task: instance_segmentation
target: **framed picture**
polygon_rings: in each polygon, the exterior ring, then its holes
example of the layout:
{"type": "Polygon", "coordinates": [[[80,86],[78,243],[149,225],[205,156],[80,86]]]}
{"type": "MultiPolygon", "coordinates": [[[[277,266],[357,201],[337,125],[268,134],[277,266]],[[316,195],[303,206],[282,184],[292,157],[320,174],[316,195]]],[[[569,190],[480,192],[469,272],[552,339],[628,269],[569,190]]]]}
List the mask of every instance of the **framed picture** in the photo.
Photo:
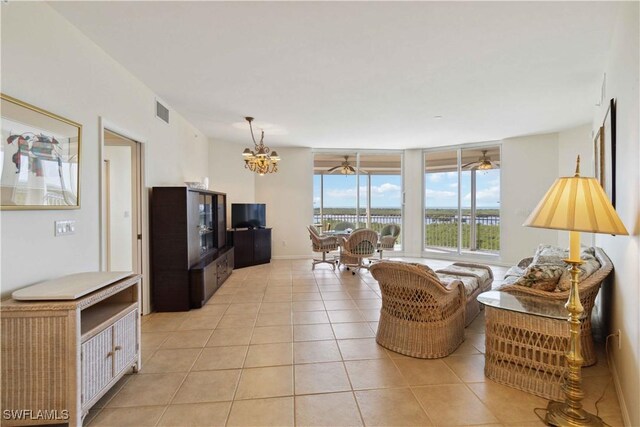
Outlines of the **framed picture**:
{"type": "Polygon", "coordinates": [[[80,153],[82,126],[79,124],[1,93],[0,192],[0,209],[6,210],[29,209],[76,209],[80,207],[79,195],[80,177],[80,153]]]}
{"type": "Polygon", "coordinates": [[[601,128],[603,132],[602,142],[601,167],[601,183],[614,208],[616,204],[616,127],[616,106],[615,99],[611,99],[601,128]]]}
{"type": "Polygon", "coordinates": [[[604,166],[604,127],[601,126],[598,130],[594,138],[594,160],[595,162],[594,167],[595,177],[604,189],[604,178],[603,174],[604,166]]]}

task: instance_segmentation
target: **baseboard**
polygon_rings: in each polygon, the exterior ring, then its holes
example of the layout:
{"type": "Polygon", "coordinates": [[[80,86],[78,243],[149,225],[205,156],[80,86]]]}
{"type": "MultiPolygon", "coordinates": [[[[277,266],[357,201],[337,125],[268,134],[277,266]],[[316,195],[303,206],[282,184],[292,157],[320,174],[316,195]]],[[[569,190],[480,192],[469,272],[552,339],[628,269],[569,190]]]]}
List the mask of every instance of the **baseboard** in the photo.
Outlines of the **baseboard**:
{"type": "Polygon", "coordinates": [[[306,259],[310,260],[314,257],[311,255],[279,255],[277,256],[272,256],[272,259],[277,260],[289,260],[306,259]]]}
{"type": "Polygon", "coordinates": [[[617,369],[613,357],[607,356],[609,360],[609,364],[619,404],[624,426],[631,426],[631,423],[629,414],[624,397],[619,378],[617,369]]]}

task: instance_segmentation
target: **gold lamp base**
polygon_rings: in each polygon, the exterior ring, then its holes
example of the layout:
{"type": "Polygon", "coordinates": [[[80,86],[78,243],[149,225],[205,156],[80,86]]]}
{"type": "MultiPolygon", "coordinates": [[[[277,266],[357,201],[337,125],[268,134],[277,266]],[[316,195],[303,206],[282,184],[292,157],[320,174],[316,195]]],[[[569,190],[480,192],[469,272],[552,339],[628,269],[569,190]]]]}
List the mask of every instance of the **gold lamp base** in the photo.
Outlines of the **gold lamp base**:
{"type": "MultiPolygon", "coordinates": [[[[581,369],[583,361],[580,345],[580,317],[584,310],[580,300],[579,293],[578,278],[580,273],[579,266],[583,263],[577,255],[575,259],[564,259],[566,263],[570,265],[571,281],[571,287],[568,300],[565,306],[570,314],[568,319],[570,330],[569,348],[566,354],[568,369],[563,387],[565,398],[564,402],[551,401],[548,405],[545,421],[549,425],[561,427],[604,426],[603,421],[595,415],[589,413],[582,408],[582,401],[584,394],[582,388],[581,369]]],[[[571,244],[579,248],[579,233],[571,232],[571,244]]]]}
{"type": "Polygon", "coordinates": [[[548,405],[545,421],[548,425],[560,427],[570,427],[587,426],[600,427],[604,426],[602,419],[597,416],[587,412],[581,409],[576,411],[564,402],[551,401],[548,405]]]}

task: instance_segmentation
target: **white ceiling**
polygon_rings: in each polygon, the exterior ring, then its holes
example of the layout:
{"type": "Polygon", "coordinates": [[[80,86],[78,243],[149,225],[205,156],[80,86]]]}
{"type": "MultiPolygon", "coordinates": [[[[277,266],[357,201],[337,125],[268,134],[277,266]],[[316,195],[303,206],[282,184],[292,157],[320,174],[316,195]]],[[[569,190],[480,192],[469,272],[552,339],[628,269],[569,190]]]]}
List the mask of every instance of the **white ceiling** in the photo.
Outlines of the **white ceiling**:
{"type": "Polygon", "coordinates": [[[330,148],[412,148],[501,139],[506,137],[556,131],[589,122],[599,90],[617,5],[611,2],[90,2],[50,2],[57,10],[209,137],[246,144],[251,140],[247,125],[233,126],[249,115],[256,117],[256,124],[265,123],[265,142],[272,146],[300,146],[330,148]]]}

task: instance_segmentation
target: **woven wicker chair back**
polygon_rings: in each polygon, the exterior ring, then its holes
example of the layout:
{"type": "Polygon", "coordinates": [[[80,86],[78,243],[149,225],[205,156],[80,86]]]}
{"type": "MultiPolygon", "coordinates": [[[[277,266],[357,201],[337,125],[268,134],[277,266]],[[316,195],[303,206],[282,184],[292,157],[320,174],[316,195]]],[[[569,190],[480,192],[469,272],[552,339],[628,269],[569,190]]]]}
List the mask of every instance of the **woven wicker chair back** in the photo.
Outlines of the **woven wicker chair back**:
{"type": "Polygon", "coordinates": [[[423,267],[402,262],[386,261],[382,260],[372,265],[370,271],[373,277],[378,281],[382,295],[382,308],[376,340],[380,345],[396,352],[414,357],[427,358],[443,357],[454,351],[464,339],[464,323],[465,295],[462,282],[455,280],[448,287],[443,285],[432,271],[423,267]]]}
{"type": "Polygon", "coordinates": [[[323,237],[318,234],[314,226],[308,226],[309,235],[312,243],[312,250],[315,252],[327,252],[339,249],[339,239],[334,236],[327,236],[323,237]]]}
{"type": "Polygon", "coordinates": [[[309,225],[307,228],[310,233],[311,234],[317,237],[321,237],[320,236],[316,227],[312,225],[309,225]]]}
{"type": "Polygon", "coordinates": [[[378,236],[374,230],[368,229],[359,229],[361,230],[354,231],[344,243],[343,247],[346,252],[353,256],[364,258],[372,256],[375,254],[377,248],[378,236]]]}
{"type": "Polygon", "coordinates": [[[380,233],[380,237],[389,236],[398,237],[400,233],[400,226],[396,224],[388,224],[383,227],[380,233]]]}

